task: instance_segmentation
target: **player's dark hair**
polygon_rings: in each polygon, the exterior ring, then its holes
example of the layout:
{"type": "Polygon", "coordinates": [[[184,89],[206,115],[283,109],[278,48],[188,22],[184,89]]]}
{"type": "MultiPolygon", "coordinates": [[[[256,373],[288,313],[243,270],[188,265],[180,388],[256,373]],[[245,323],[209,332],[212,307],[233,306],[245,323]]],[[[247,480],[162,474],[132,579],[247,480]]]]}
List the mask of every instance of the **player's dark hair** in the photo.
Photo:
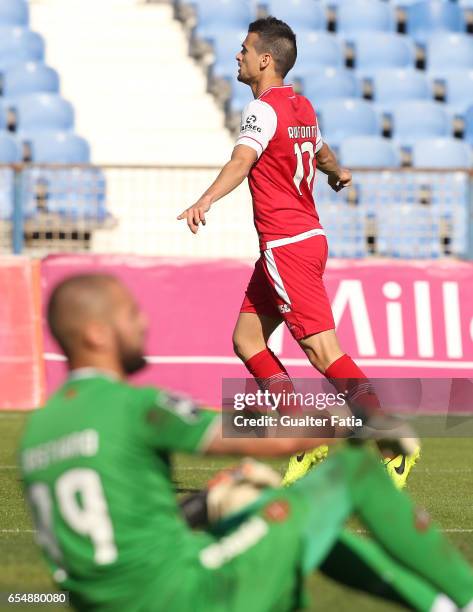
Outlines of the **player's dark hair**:
{"type": "Polygon", "coordinates": [[[260,39],[258,51],[270,53],[274,61],[276,70],[280,75],[284,78],[293,67],[297,58],[297,51],[296,36],[292,29],[284,22],[273,17],[268,17],[259,19],[251,23],[248,30],[249,33],[257,33],[260,39]]]}

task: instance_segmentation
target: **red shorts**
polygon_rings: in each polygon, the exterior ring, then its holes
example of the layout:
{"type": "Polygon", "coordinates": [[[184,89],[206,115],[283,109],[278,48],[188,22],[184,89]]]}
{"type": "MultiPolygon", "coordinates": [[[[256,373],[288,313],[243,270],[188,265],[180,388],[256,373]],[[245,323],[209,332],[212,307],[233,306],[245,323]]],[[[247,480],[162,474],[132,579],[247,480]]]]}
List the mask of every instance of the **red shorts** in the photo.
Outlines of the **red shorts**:
{"type": "Polygon", "coordinates": [[[245,313],[254,313],[283,319],[296,340],[327,330],[335,328],[331,307],[323,281],[323,277],[328,253],[327,241],[324,235],[316,235],[309,238],[288,244],[272,247],[264,251],[255,265],[254,271],[247,288],[240,312],[245,313]]]}

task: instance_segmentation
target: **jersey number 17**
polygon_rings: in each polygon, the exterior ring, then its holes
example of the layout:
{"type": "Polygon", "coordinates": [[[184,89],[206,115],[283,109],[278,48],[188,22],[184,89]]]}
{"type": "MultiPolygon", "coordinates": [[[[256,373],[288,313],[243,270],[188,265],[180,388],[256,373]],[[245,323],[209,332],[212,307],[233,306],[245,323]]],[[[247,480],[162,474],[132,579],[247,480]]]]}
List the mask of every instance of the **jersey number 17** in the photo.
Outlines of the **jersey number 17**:
{"type": "Polygon", "coordinates": [[[293,180],[299,195],[302,195],[301,188],[301,184],[305,174],[305,170],[303,160],[303,154],[306,153],[309,155],[309,172],[306,179],[310,192],[315,173],[314,159],[315,161],[315,150],[313,142],[307,141],[300,145],[297,143],[294,144],[294,150],[297,160],[297,168],[293,180]]]}

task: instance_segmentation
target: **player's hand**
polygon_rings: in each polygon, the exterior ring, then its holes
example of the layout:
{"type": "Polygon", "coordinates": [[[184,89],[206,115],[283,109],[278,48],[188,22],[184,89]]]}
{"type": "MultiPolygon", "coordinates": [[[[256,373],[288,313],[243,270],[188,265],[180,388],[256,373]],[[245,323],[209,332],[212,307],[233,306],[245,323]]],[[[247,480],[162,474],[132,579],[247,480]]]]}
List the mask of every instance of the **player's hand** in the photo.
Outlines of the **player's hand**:
{"type": "Polygon", "coordinates": [[[205,197],[201,197],[195,204],[184,211],[176,219],[181,220],[186,219],[189,228],[193,234],[197,233],[199,224],[206,225],[205,213],[207,213],[211,206],[211,201],[205,197]]]}
{"type": "Polygon", "coordinates": [[[351,171],[345,168],[341,168],[337,174],[329,175],[328,179],[328,183],[334,191],[338,192],[344,188],[350,186],[352,183],[352,176],[351,171]]]}

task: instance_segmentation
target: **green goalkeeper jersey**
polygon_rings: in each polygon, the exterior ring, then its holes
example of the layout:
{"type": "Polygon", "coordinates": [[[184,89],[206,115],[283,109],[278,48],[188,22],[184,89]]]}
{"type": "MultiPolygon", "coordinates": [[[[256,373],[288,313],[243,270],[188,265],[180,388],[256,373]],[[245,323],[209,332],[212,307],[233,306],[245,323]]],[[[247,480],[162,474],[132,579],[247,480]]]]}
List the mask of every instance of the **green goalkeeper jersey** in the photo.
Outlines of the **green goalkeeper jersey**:
{"type": "Polygon", "coordinates": [[[63,589],[77,594],[79,607],[90,609],[112,600],[127,601],[126,610],[140,610],[140,593],[146,593],[148,584],[159,576],[162,587],[162,603],[166,602],[166,591],[175,592],[180,567],[186,563],[186,555],[194,556],[202,541],[188,529],[180,514],[170,473],[170,455],[171,451],[196,452],[203,450],[219,420],[217,413],[199,409],[190,400],[176,397],[155,388],[137,388],[94,370],[79,370],[53,395],[44,408],[31,414],[21,445],[21,466],[27,495],[37,529],[37,537],[56,580],[63,589]]]}

